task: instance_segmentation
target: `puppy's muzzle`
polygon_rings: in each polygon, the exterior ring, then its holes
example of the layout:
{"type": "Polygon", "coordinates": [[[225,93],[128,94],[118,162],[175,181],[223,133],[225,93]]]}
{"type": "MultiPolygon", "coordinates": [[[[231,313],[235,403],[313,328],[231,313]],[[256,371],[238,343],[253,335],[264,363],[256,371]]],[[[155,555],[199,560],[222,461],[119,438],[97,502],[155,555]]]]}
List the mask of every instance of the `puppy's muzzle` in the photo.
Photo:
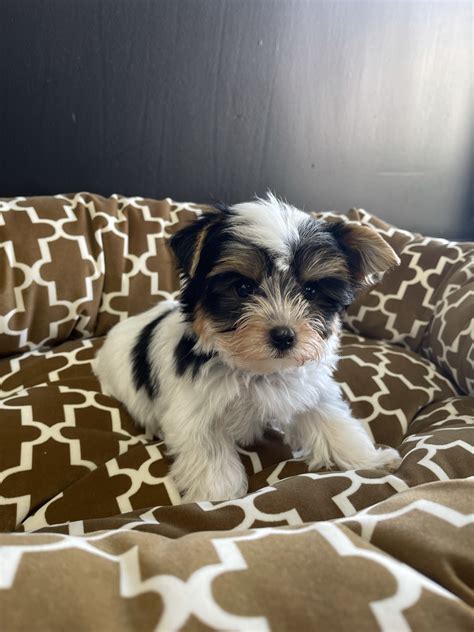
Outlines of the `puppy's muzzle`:
{"type": "Polygon", "coordinates": [[[281,326],[283,327],[275,327],[270,330],[269,335],[272,346],[280,351],[285,351],[291,349],[295,345],[296,339],[296,334],[294,330],[289,327],[281,326]]]}

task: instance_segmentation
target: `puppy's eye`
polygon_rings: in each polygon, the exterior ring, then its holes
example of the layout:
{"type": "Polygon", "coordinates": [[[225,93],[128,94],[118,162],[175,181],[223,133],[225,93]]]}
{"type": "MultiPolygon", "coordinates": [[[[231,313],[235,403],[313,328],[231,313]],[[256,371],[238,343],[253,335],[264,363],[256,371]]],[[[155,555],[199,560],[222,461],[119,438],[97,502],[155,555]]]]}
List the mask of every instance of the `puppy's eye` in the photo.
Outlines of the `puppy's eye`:
{"type": "Polygon", "coordinates": [[[330,305],[338,305],[341,307],[347,307],[354,299],[354,294],[353,289],[350,284],[341,279],[334,277],[328,277],[313,281],[309,281],[303,285],[302,291],[305,298],[310,301],[316,299],[330,305]]]}
{"type": "Polygon", "coordinates": [[[318,290],[318,283],[316,282],[307,282],[309,283],[305,283],[302,289],[304,297],[308,300],[311,300],[315,298],[317,294],[318,290]]]}
{"type": "Polygon", "coordinates": [[[246,298],[254,292],[256,288],[256,284],[248,279],[239,279],[234,285],[235,290],[240,298],[246,298]]]}

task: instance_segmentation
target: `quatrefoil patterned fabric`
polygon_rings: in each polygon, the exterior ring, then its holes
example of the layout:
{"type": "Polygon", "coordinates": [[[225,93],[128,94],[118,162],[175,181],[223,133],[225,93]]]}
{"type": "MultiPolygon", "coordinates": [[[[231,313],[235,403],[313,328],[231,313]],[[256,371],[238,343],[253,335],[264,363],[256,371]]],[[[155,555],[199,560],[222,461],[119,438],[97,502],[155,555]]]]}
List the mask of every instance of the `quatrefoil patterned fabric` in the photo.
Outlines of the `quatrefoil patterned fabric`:
{"type": "MultiPolygon", "coordinates": [[[[357,208],[342,217],[373,226],[397,250],[402,262],[374,288],[359,297],[347,313],[336,376],[351,407],[378,443],[399,447],[404,461],[394,474],[378,470],[308,472],[306,465],[292,456],[278,433],[269,431],[260,444],[240,452],[249,477],[249,492],[246,497],[219,503],[182,504],[170,474],[166,445],[138,429],[122,406],[101,392],[90,365],[107,332],[115,323],[175,294],[180,284],[168,242],[173,233],[201,212],[198,204],[82,194],[0,200],[0,530],[0,627],[6,630],[44,629],[185,630],[347,630],[472,630],[473,620],[474,354],[474,244],[431,239],[395,228],[357,208]]],[[[317,215],[330,220],[333,213],[317,215]]]]}

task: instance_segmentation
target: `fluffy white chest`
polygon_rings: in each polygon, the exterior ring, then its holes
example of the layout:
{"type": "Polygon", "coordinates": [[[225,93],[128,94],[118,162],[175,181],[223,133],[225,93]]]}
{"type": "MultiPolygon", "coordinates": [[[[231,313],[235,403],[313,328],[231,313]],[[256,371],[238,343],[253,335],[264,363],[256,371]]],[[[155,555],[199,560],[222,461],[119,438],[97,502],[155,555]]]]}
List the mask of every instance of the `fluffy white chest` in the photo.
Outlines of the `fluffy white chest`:
{"type": "Polygon", "coordinates": [[[321,389],[328,375],[327,370],[322,369],[314,364],[283,373],[260,376],[240,376],[237,395],[226,402],[221,419],[221,423],[225,424],[236,440],[244,444],[250,443],[262,433],[266,426],[271,425],[285,430],[291,422],[295,414],[314,408],[318,405],[321,389]]]}

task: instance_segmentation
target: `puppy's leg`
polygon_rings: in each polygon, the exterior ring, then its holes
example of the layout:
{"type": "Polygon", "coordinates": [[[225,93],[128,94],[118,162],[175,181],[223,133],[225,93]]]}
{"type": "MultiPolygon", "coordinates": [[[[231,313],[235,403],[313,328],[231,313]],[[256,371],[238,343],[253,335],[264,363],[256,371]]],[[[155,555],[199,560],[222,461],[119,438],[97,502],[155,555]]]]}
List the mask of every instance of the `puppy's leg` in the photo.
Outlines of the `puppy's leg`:
{"type": "Polygon", "coordinates": [[[244,495],[247,490],[247,478],[244,467],[238,455],[234,442],[218,424],[206,424],[205,419],[197,418],[187,425],[186,430],[178,433],[174,432],[170,435],[165,432],[165,441],[169,451],[175,459],[170,472],[185,502],[208,500],[226,500],[244,495]]]}
{"type": "Polygon", "coordinates": [[[338,387],[335,383],[331,383],[316,408],[296,416],[293,421],[290,437],[290,444],[294,449],[301,448],[307,459],[310,469],[314,470],[335,465],[343,470],[379,468],[394,470],[399,466],[401,460],[397,451],[392,448],[376,448],[361,422],[352,417],[348,404],[343,400],[338,387]]]}

